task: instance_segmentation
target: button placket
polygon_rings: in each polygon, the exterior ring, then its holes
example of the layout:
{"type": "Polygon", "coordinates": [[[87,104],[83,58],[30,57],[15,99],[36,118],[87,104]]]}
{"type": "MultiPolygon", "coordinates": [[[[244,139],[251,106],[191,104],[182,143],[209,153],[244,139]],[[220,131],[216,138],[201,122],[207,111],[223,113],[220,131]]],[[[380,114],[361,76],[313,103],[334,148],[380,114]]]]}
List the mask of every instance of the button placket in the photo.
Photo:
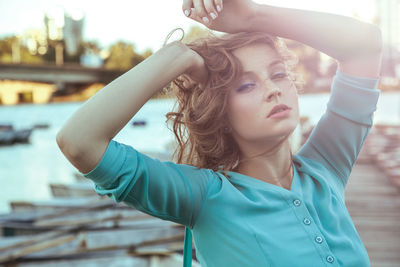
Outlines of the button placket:
{"type": "MultiPolygon", "coordinates": [[[[293,199],[293,204],[297,207],[299,207],[301,204],[301,200],[297,199],[295,199],[294,201],[293,199]]],[[[308,218],[304,218],[303,221],[304,224],[306,225],[310,225],[311,223],[311,222],[308,218]]]]}
{"type": "MultiPolygon", "coordinates": [[[[310,225],[309,227],[305,228],[307,232],[311,235],[314,235],[314,242],[319,243],[317,244],[321,245],[316,247],[323,259],[323,255],[327,253],[331,253],[330,249],[327,243],[322,241],[325,241],[319,232],[317,225],[311,225],[311,221],[309,218],[302,216],[306,215],[311,216],[308,212],[307,208],[304,204],[304,210],[301,206],[302,202],[300,199],[292,199],[292,203],[295,207],[294,210],[296,214],[296,215],[299,219],[303,217],[303,223],[306,225],[310,225]],[[314,227],[318,231],[316,232],[313,231],[314,227]]],[[[333,266],[337,266],[338,265],[334,263],[334,257],[331,255],[326,255],[325,260],[329,263],[333,264],[333,266]]]]}

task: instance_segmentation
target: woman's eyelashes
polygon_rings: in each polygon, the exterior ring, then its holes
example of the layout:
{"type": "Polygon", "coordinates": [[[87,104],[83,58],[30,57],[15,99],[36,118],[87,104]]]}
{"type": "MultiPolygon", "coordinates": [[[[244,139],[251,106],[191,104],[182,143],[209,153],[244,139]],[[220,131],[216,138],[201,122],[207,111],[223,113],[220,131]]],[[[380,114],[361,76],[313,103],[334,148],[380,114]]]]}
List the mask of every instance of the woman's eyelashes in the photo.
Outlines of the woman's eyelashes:
{"type": "MultiPolygon", "coordinates": [[[[236,90],[239,92],[244,91],[246,89],[255,85],[255,83],[253,82],[251,83],[246,83],[241,86],[236,90]]],[[[277,75],[272,76],[273,81],[274,80],[286,78],[288,76],[287,73],[283,72],[279,73],[275,74],[277,75]]]]}

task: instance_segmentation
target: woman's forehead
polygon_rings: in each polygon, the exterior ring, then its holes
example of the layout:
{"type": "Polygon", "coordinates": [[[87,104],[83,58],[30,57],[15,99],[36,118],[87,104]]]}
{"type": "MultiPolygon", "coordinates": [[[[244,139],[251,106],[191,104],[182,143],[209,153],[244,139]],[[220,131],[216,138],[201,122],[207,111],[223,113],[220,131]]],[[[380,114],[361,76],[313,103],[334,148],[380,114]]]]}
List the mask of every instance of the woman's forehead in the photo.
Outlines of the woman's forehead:
{"type": "MultiPolygon", "coordinates": [[[[283,60],[279,58],[274,58],[267,64],[266,64],[265,68],[268,69],[272,69],[274,67],[280,67],[285,68],[285,64],[283,60]]],[[[244,69],[242,75],[243,76],[250,75],[254,73],[254,72],[250,70],[244,69]]]]}
{"type": "Polygon", "coordinates": [[[247,65],[253,65],[255,64],[262,65],[266,68],[272,67],[275,65],[284,64],[282,57],[272,48],[266,44],[262,44],[260,45],[250,45],[245,47],[239,48],[233,51],[234,54],[240,61],[244,71],[248,71],[246,70],[247,65]]]}
{"type": "Polygon", "coordinates": [[[261,43],[252,43],[254,44],[249,44],[234,50],[233,51],[234,55],[240,57],[245,57],[250,55],[256,55],[254,56],[261,54],[265,55],[269,55],[271,58],[275,56],[279,56],[276,50],[272,45],[273,44],[261,43]]]}

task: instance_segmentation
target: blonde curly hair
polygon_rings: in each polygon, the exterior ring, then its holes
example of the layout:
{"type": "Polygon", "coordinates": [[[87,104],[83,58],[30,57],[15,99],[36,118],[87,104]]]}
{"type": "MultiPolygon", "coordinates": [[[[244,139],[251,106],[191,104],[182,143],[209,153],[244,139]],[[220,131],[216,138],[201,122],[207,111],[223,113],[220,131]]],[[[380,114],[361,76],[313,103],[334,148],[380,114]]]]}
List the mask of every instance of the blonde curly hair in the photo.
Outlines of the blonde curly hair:
{"type": "MultiPolygon", "coordinates": [[[[228,93],[232,85],[236,83],[243,70],[242,66],[238,58],[233,55],[233,50],[255,43],[262,43],[267,44],[274,49],[281,57],[285,64],[288,75],[296,86],[298,92],[303,90],[304,81],[301,74],[294,70],[299,61],[297,55],[288,49],[284,41],[279,37],[270,35],[263,32],[254,32],[226,33],[218,37],[210,31],[209,36],[199,38],[184,44],[202,56],[209,74],[208,79],[203,85],[195,82],[186,74],[182,74],[172,81],[172,86],[168,86],[169,90],[173,90],[176,100],[173,111],[166,114],[166,123],[172,121],[173,129],[178,145],[173,153],[176,163],[190,165],[200,168],[205,168],[220,171],[227,177],[227,171],[236,171],[239,161],[239,148],[234,138],[223,129],[229,127],[226,114],[228,93]]],[[[164,46],[173,32],[179,29],[183,31],[182,41],[184,34],[183,29],[177,28],[170,32],[165,41],[164,46]]]]}

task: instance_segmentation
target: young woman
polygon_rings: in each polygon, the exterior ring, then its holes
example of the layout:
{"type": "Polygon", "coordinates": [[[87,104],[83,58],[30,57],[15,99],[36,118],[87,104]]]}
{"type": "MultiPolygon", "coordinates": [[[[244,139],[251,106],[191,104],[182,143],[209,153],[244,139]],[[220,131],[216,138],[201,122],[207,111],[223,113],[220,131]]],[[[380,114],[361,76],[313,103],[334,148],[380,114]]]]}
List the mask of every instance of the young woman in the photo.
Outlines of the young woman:
{"type": "Polygon", "coordinates": [[[86,177],[94,181],[96,191],[151,215],[185,225],[188,239],[193,234],[197,257],[203,266],[369,266],[369,258],[345,205],[344,192],[350,173],[373,122],[373,117],[380,91],[377,87],[379,79],[382,43],[380,30],[374,25],[339,15],[258,4],[245,0],[184,0],[183,13],[212,29],[227,33],[219,37],[212,36],[187,44],[177,41],[167,44],[151,56],[103,88],[73,114],[57,134],[57,143],[68,160],[86,177]],[[297,153],[292,153],[288,138],[299,123],[298,88],[302,85],[292,70],[295,59],[278,36],[302,42],[336,59],[339,66],[331,86],[331,94],[326,110],[307,141],[297,153]],[[179,145],[177,163],[169,161],[163,162],[140,153],[133,147],[114,141],[113,137],[123,128],[152,95],[167,85],[173,80],[179,105],[178,111],[169,113],[179,145]]]}

